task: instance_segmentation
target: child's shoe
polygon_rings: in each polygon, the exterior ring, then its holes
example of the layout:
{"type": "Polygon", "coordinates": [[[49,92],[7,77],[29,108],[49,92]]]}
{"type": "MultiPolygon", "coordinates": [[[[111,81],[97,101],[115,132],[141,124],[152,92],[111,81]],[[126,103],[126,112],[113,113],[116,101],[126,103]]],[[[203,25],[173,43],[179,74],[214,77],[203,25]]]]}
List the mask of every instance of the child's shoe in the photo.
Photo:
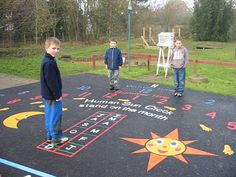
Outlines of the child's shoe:
{"type": "Polygon", "coordinates": [[[184,95],[181,93],[177,93],[177,97],[182,97],[184,95]]]}
{"type": "Polygon", "coordinates": [[[174,92],[174,96],[177,96],[178,94],[178,92],[174,92]]]}
{"type": "Polygon", "coordinates": [[[114,85],[110,85],[110,90],[114,90],[114,85]]]}
{"type": "Polygon", "coordinates": [[[56,145],[61,145],[68,141],[70,139],[67,137],[63,137],[59,139],[53,139],[51,140],[51,144],[56,145]]]}
{"type": "Polygon", "coordinates": [[[53,138],[47,138],[46,142],[49,143],[51,143],[52,139],[53,138]]]}

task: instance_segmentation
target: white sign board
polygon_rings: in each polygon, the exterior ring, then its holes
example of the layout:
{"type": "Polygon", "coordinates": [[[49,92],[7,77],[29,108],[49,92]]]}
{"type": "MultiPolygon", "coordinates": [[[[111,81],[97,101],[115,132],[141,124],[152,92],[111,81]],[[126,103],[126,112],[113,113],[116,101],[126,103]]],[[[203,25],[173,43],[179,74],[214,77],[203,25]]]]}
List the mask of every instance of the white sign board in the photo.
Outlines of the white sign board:
{"type": "Polygon", "coordinates": [[[172,47],[174,44],[174,33],[170,32],[162,32],[158,34],[158,44],[156,45],[160,46],[167,47],[172,47]]]}

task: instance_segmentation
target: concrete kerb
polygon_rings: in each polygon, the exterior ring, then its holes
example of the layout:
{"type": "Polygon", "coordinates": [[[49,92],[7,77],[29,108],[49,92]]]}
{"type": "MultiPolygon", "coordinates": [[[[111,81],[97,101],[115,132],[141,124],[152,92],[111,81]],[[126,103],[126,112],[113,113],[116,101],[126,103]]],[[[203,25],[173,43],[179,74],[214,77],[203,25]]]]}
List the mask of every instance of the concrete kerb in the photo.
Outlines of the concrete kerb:
{"type": "Polygon", "coordinates": [[[20,77],[7,74],[3,73],[0,73],[0,89],[4,89],[13,87],[20,86],[33,83],[39,82],[40,81],[36,80],[25,78],[20,77]]]}

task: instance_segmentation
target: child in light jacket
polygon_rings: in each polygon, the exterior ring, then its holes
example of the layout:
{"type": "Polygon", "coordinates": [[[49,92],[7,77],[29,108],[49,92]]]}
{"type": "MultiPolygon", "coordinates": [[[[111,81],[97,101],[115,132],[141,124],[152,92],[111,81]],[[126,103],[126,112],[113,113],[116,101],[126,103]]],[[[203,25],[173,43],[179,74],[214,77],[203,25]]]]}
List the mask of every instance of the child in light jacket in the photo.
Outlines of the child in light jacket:
{"type": "Polygon", "coordinates": [[[188,56],[188,51],[182,44],[182,39],[180,38],[176,38],[175,43],[175,47],[173,50],[171,58],[171,67],[173,68],[174,76],[173,75],[174,83],[174,94],[176,97],[180,97],[184,95],[183,94],[185,87],[186,68],[187,65],[189,61],[188,56]]]}

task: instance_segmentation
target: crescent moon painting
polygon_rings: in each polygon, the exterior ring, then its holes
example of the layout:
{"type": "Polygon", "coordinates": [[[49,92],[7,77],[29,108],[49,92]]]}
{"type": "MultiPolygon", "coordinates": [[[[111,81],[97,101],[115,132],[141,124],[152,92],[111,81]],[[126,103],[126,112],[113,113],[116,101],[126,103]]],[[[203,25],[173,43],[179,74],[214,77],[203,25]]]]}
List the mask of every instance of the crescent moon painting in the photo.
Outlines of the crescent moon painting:
{"type": "Polygon", "coordinates": [[[26,119],[33,116],[39,115],[43,115],[44,113],[45,112],[34,111],[30,111],[28,112],[23,112],[12,115],[6,118],[3,122],[3,123],[6,127],[11,128],[17,129],[18,127],[18,123],[22,120],[26,119]]]}

